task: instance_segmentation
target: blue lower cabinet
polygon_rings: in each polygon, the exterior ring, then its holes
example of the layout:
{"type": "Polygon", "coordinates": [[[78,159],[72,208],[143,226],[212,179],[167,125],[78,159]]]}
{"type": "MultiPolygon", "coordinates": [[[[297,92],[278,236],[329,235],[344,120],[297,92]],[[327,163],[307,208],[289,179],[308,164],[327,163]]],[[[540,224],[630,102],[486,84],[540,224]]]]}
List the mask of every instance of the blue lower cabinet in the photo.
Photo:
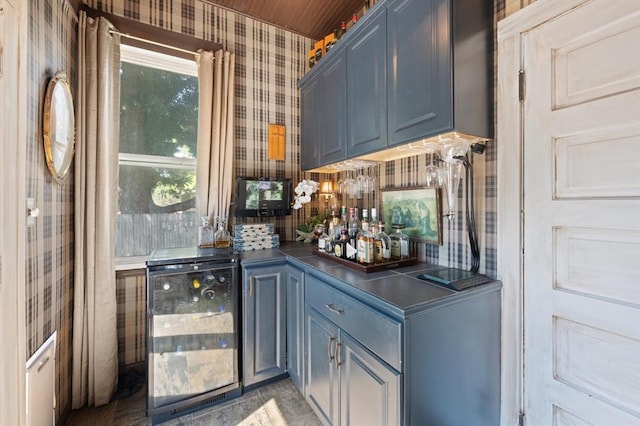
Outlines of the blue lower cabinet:
{"type": "Polygon", "coordinates": [[[286,369],[286,266],[284,262],[280,265],[243,267],[242,311],[243,315],[243,385],[246,387],[285,373],[286,369]]]}
{"type": "Polygon", "coordinates": [[[341,333],[340,340],[337,346],[336,363],[339,367],[340,373],[340,425],[385,425],[392,426],[400,424],[401,408],[400,394],[401,384],[401,374],[389,367],[378,358],[345,333],[341,333]]]}
{"type": "MultiPolygon", "coordinates": [[[[369,349],[336,324],[341,324],[350,329],[349,324],[360,324],[361,320],[368,317],[370,326],[374,327],[380,323],[374,318],[377,314],[335,289],[323,283],[312,276],[308,276],[305,313],[306,369],[306,386],[305,396],[318,415],[326,424],[339,425],[365,424],[370,425],[397,425],[401,423],[401,411],[400,392],[402,384],[402,375],[369,349]]],[[[363,333],[364,341],[369,334],[363,333]]]]}
{"type": "Polygon", "coordinates": [[[288,264],[287,269],[287,286],[286,333],[287,341],[286,345],[287,349],[287,368],[290,376],[293,382],[303,394],[305,385],[304,380],[304,312],[305,305],[304,300],[304,281],[305,275],[303,271],[288,264]]]}
{"type": "Polygon", "coordinates": [[[305,397],[325,424],[339,425],[339,372],[335,357],[335,353],[337,349],[339,334],[339,328],[330,322],[312,308],[307,305],[305,313],[306,378],[305,397]]]}

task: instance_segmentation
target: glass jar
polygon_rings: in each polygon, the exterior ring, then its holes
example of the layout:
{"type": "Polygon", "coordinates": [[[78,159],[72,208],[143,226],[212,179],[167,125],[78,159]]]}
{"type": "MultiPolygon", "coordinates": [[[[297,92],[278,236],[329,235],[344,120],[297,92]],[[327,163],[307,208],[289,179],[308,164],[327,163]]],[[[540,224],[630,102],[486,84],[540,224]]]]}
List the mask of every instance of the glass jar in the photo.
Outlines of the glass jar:
{"type": "Polygon", "coordinates": [[[391,257],[397,259],[407,259],[409,256],[409,243],[408,236],[401,230],[405,228],[405,224],[392,224],[392,226],[396,231],[389,236],[391,244],[391,257]]]}
{"type": "Polygon", "coordinates": [[[198,247],[203,248],[207,248],[214,247],[214,234],[213,227],[209,223],[209,218],[206,216],[202,216],[201,221],[201,225],[198,230],[198,247]]]}
{"type": "Polygon", "coordinates": [[[214,235],[214,242],[216,248],[226,248],[230,247],[231,243],[231,239],[230,234],[226,229],[226,220],[223,218],[218,218],[217,223],[217,229],[214,235]]]}

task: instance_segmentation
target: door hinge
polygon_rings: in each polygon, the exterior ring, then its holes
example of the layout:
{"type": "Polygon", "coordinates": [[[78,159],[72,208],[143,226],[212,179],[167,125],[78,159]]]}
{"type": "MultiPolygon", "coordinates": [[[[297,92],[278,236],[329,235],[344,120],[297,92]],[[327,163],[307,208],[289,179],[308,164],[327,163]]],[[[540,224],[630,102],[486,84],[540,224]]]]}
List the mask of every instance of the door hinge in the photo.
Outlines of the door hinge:
{"type": "Polygon", "coordinates": [[[520,101],[524,101],[525,97],[525,71],[522,69],[520,69],[518,75],[519,95],[519,99],[520,101]]]}
{"type": "Polygon", "coordinates": [[[518,422],[518,426],[524,426],[525,418],[525,414],[522,412],[519,413],[518,422]]]}

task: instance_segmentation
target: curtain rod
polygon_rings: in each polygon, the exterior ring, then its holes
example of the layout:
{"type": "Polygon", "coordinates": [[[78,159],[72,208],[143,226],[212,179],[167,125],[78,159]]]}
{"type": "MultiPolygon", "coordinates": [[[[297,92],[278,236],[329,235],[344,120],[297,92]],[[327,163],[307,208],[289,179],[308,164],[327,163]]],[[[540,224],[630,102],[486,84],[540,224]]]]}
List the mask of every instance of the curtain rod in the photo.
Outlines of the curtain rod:
{"type": "Polygon", "coordinates": [[[118,31],[114,29],[110,29],[109,32],[112,34],[117,34],[123,37],[128,38],[146,43],[147,43],[161,47],[166,48],[185,53],[196,56],[197,57],[201,55],[199,53],[169,45],[162,43],[131,35],[127,33],[123,33],[118,31]]]}

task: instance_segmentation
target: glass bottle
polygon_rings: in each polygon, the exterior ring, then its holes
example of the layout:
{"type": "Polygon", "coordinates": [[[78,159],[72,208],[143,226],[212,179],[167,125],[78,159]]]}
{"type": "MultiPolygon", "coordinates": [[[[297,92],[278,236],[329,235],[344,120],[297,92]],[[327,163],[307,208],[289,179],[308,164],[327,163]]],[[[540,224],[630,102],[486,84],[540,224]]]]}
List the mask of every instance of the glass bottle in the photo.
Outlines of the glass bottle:
{"type": "Polygon", "coordinates": [[[359,231],[359,227],[358,222],[356,217],[355,208],[351,207],[349,210],[349,220],[348,225],[349,241],[349,245],[351,249],[348,248],[347,253],[347,258],[351,260],[356,260],[355,252],[357,252],[357,235],[359,231]]]}
{"type": "Polygon", "coordinates": [[[409,249],[408,236],[404,234],[402,230],[406,226],[403,224],[393,224],[392,227],[397,231],[389,236],[391,241],[391,257],[397,259],[407,259],[409,256],[409,249]]]}
{"type": "Polygon", "coordinates": [[[230,247],[231,243],[231,238],[229,233],[226,229],[226,220],[223,218],[218,218],[217,223],[217,230],[214,235],[214,242],[216,248],[226,248],[230,247]]]}
{"type": "Polygon", "coordinates": [[[385,227],[385,224],[383,220],[380,220],[378,227],[378,236],[381,242],[381,248],[382,262],[387,262],[391,260],[391,240],[389,235],[384,231],[385,227]]]}
{"type": "Polygon", "coordinates": [[[390,260],[390,238],[384,231],[384,222],[378,221],[376,208],[371,208],[371,222],[370,226],[374,239],[373,249],[374,253],[373,257],[374,263],[382,263],[390,260]]]}
{"type": "Polygon", "coordinates": [[[340,39],[345,35],[347,30],[346,27],[346,21],[342,21],[340,33],[340,39]]]}
{"type": "Polygon", "coordinates": [[[357,236],[357,262],[363,264],[368,265],[373,263],[373,251],[374,239],[369,229],[368,214],[367,209],[363,209],[362,216],[361,229],[357,236]]]}
{"type": "Polygon", "coordinates": [[[341,231],[343,227],[339,216],[337,214],[335,206],[332,210],[332,219],[330,227],[331,231],[329,235],[334,243],[340,239],[341,231]]]}
{"type": "Polygon", "coordinates": [[[348,227],[348,223],[349,219],[346,206],[343,205],[341,208],[341,222],[342,226],[346,229],[348,227]]]}
{"type": "Polygon", "coordinates": [[[326,227],[323,225],[317,225],[322,228],[321,229],[321,233],[318,237],[318,249],[320,252],[331,253],[332,251],[332,241],[328,234],[326,232],[326,227]]]}
{"type": "Polygon", "coordinates": [[[201,217],[202,224],[198,230],[198,247],[203,248],[207,248],[214,247],[214,234],[213,227],[209,223],[209,219],[206,215],[201,217]]]}
{"type": "Polygon", "coordinates": [[[334,255],[339,258],[346,259],[347,257],[348,229],[343,228],[341,231],[341,235],[339,240],[335,244],[334,251],[334,255]]]}

